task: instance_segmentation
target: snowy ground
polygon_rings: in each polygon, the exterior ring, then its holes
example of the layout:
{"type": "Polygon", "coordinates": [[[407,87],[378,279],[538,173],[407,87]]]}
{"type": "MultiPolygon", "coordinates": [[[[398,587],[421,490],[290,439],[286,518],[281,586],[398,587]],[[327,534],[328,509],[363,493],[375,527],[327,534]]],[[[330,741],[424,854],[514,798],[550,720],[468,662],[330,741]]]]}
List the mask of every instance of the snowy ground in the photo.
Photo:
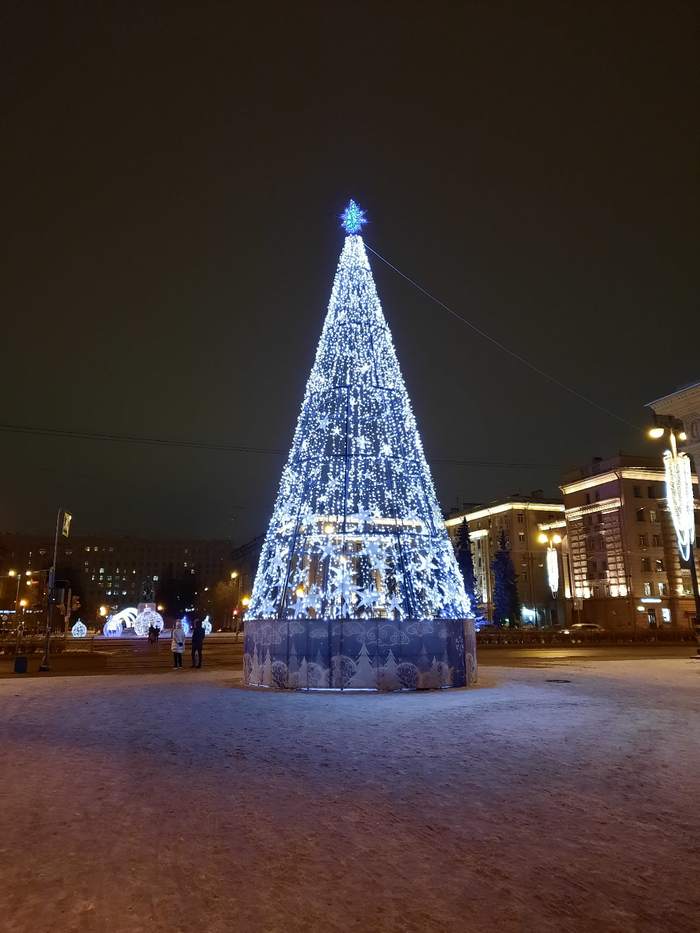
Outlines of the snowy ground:
{"type": "Polygon", "coordinates": [[[172,672],[151,675],[0,680],[0,802],[0,928],[4,933],[84,931],[254,931],[519,931],[683,931],[698,930],[700,830],[700,662],[688,660],[596,661],[544,669],[487,668],[480,689],[419,694],[280,694],[242,691],[227,672],[172,672]]]}

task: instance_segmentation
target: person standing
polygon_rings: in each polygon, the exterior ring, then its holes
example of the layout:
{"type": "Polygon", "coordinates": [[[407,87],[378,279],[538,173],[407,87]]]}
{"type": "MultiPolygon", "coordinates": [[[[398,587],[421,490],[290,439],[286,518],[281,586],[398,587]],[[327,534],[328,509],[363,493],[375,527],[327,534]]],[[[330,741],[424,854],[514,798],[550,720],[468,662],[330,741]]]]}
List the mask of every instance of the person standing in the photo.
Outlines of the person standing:
{"type": "Polygon", "coordinates": [[[185,632],[179,620],[176,623],[171,636],[171,649],[173,656],[173,663],[174,669],[182,669],[182,663],[183,655],[185,648],[185,632]]]}
{"type": "Polygon", "coordinates": [[[203,645],[205,634],[201,619],[197,618],[195,621],[192,633],[191,645],[192,661],[192,667],[202,668],[202,657],[203,645]]]}

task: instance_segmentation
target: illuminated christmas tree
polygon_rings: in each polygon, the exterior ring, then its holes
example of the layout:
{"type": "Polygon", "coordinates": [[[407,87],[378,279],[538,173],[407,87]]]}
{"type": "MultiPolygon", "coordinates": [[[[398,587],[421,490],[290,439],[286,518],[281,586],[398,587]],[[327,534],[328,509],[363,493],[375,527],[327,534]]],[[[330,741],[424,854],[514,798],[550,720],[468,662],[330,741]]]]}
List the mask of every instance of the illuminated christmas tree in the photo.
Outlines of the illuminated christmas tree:
{"type": "Polygon", "coordinates": [[[469,603],[442,516],[386,320],[381,307],[361,234],[365,213],[351,200],[341,219],[346,235],[321,336],[263,549],[246,618],[246,671],[249,683],[252,659],[269,648],[276,660],[304,659],[319,665],[319,654],[332,685],[356,684],[364,675],[355,673],[357,659],[376,687],[388,650],[395,649],[391,657],[410,661],[422,650],[441,655],[448,641],[457,654],[464,651],[462,622],[468,615],[469,603]]]}

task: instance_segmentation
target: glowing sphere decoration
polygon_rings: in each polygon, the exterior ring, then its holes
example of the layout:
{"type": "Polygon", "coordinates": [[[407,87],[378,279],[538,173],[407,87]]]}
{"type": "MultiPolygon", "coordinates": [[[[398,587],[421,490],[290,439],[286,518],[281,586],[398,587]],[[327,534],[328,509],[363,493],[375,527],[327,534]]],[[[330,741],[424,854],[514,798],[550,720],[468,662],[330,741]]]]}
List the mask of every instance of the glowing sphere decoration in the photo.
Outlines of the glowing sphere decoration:
{"type": "Polygon", "coordinates": [[[118,619],[119,614],[115,614],[107,619],[103,627],[103,635],[106,637],[121,637],[123,630],[123,623],[118,619]]]}
{"type": "Polygon", "coordinates": [[[164,621],[162,615],[155,610],[150,608],[145,608],[137,614],[133,622],[133,626],[137,636],[142,637],[147,637],[149,632],[149,628],[153,626],[162,632],[164,625],[164,621]]]}
{"type": "Polygon", "coordinates": [[[466,685],[475,674],[474,628],[461,575],[444,523],[387,322],[383,313],[360,230],[367,219],[361,207],[351,200],[340,219],[346,235],[333,286],[329,306],[262,552],[245,621],[245,683],[298,689],[318,686],[393,689],[466,685]]]}
{"type": "Polygon", "coordinates": [[[87,636],[87,628],[81,620],[77,620],[74,624],[71,629],[71,633],[72,637],[77,638],[83,638],[87,636]]]}

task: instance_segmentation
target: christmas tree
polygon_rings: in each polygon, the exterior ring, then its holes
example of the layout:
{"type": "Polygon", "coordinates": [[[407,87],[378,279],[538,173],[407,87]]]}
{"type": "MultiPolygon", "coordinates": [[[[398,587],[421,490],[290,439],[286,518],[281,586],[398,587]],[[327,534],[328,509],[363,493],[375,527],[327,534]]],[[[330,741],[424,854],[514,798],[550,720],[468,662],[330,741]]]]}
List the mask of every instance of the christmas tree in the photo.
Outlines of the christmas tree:
{"type": "Polygon", "coordinates": [[[466,594],[469,600],[472,613],[476,615],[478,600],[477,590],[470,536],[467,521],[464,517],[459,527],[455,543],[455,552],[457,561],[462,577],[466,594]]]}
{"type": "Polygon", "coordinates": [[[494,623],[498,625],[508,624],[514,626],[520,626],[520,603],[517,586],[517,578],[505,535],[505,531],[501,530],[498,549],[491,564],[494,576],[494,587],[493,600],[494,604],[493,619],[494,623]]]}
{"type": "Polygon", "coordinates": [[[331,680],[335,671],[348,670],[341,659],[347,655],[353,666],[364,643],[373,651],[372,669],[379,677],[382,653],[391,645],[410,643],[410,620],[454,620],[459,626],[429,629],[439,638],[454,638],[470,608],[463,581],[447,534],[387,322],[383,314],[360,231],[365,221],[364,212],[352,200],[341,217],[346,235],[317,352],[262,551],[246,620],[247,654],[263,650],[262,640],[267,639],[288,662],[292,642],[297,656],[311,659],[320,651],[331,680]],[[343,629],[319,626],[320,621],[346,623],[343,629]],[[284,628],[259,625],[266,620],[286,623],[284,628]],[[352,621],[374,620],[375,626],[352,625],[352,621]]]}

